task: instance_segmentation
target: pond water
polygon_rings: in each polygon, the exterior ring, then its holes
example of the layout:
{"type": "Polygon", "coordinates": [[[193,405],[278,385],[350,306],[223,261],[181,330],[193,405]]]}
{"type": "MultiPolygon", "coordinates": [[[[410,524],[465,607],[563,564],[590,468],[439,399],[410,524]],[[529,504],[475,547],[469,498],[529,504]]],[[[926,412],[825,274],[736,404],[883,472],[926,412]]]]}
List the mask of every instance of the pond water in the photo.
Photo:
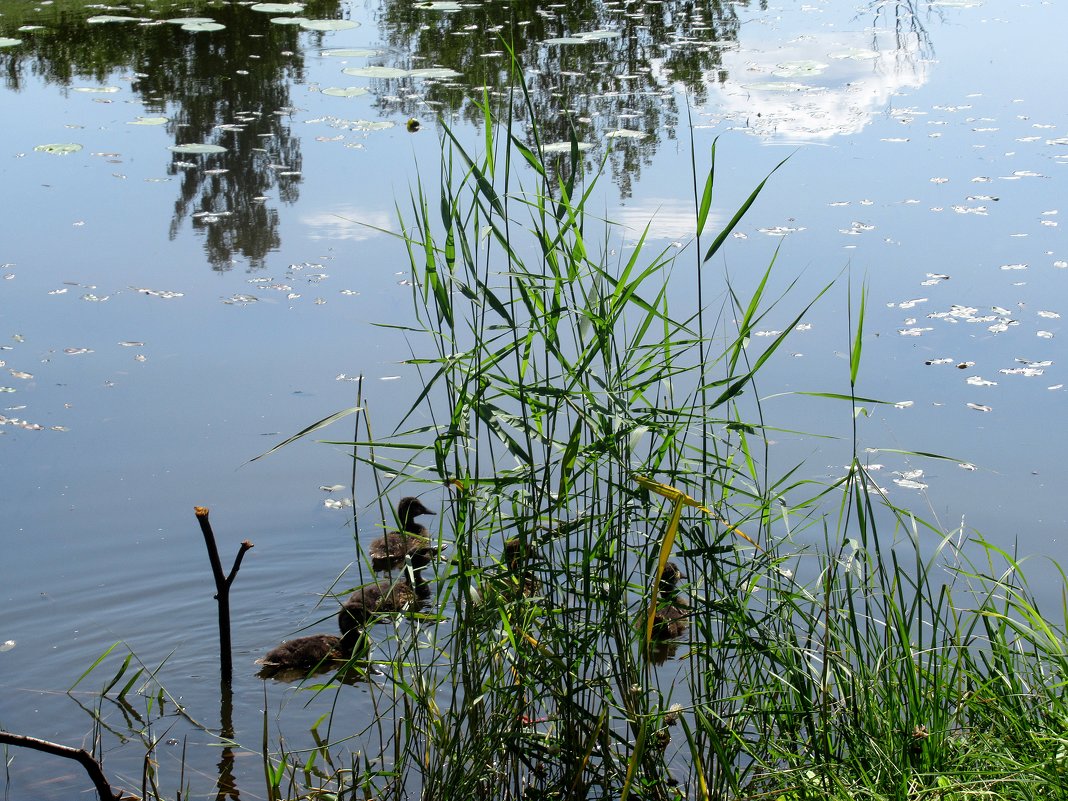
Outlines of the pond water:
{"type": "MultiPolygon", "coordinates": [[[[715,221],[722,225],[758,182],[788,156],[710,269],[747,295],[780,246],[771,293],[797,282],[761,333],[784,324],[829,281],[837,281],[761,380],[767,415],[783,429],[845,436],[833,441],[783,433],[771,456],[820,479],[840,475],[851,451],[849,406],[787,393],[848,391],[848,342],[860,286],[869,293],[859,394],[897,403],[873,409],[859,429],[890,497],[951,529],[963,526],[1020,553],[1057,558],[1063,527],[1065,364],[1059,345],[1068,297],[1068,256],[1061,214],[1068,174],[1068,101],[1061,85],[1068,10],[1063,3],[926,0],[775,2],[383,3],[311,2],[285,11],[243,3],[149,2],[120,8],[56,0],[0,5],[0,166],[5,212],[0,219],[0,418],[4,521],[0,575],[0,727],[70,744],[89,743],[96,676],[71,697],[63,693],[109,645],[120,640],[160,674],[189,714],[213,726],[218,695],[213,585],[192,506],[209,505],[226,564],[242,538],[254,541],[233,591],[235,738],[254,747],[262,736],[264,691],[252,661],[278,640],[326,615],[315,603],[354,558],[351,510],[325,503],[351,480],[351,461],[341,449],[305,441],[249,465],[248,460],[312,422],[353,404],[359,375],[376,430],[387,433],[420,384],[403,362],[411,343],[376,324],[408,322],[413,288],[395,218],[417,180],[436,187],[443,117],[473,151],[482,140],[473,99],[507,90],[506,42],[519,53],[546,141],[566,141],[569,109],[591,165],[610,150],[593,205],[620,224],[610,246],[626,251],[648,221],[658,246],[684,245],[693,234],[690,143],[702,159],[718,136],[715,221]],[[951,460],[929,460],[897,451],[947,454],[951,460]]],[[[18,752],[8,774],[12,797],[66,798],[85,781],[75,770],[18,752]]],[[[323,711],[282,685],[268,684],[269,726],[304,731],[323,711]]],[[[139,785],[143,747],[105,738],[106,762],[119,782],[139,785]]],[[[158,732],[163,788],[173,794],[185,726],[158,732]]],[[[358,537],[382,524],[371,480],[357,479],[358,537]]],[[[212,790],[217,750],[188,756],[194,793],[212,790]]],[[[262,792],[262,769],[256,756],[237,760],[238,785],[262,792]]],[[[369,689],[357,686],[339,702],[346,713],[365,714],[369,689]]]]}

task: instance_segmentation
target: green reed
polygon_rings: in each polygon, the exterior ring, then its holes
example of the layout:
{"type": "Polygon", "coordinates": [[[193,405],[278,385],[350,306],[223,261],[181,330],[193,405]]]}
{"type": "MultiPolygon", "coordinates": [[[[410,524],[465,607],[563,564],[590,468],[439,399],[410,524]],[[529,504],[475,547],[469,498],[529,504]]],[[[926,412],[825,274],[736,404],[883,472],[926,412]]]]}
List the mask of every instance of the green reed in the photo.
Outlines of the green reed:
{"type": "MultiPolygon", "coordinates": [[[[446,127],[435,194],[421,182],[400,216],[412,272],[415,323],[399,328],[410,341],[421,387],[389,436],[346,443],[387,482],[392,495],[444,484],[448,501],[441,527],[452,561],[439,572],[433,606],[396,643],[389,663],[396,707],[379,711],[395,725],[380,745],[392,750],[392,769],[374,778],[375,797],[626,798],[1029,796],[1040,779],[1057,798],[1064,761],[1063,631],[1042,618],[1014,560],[980,541],[989,563],[978,568],[966,559],[962,532],[945,532],[886,502],[857,458],[839,482],[819,487],[794,472],[769,477],[756,378],[815,300],[798,308],[784,333],[759,349],[751,337],[772,304],[764,295],[772,264],[748,300],[718,286],[713,304],[705,267],[764,187],[762,182],[697,258],[696,270],[671,249],[650,250],[643,231],[625,257],[609,257],[613,231],[587,209],[597,176],[585,174],[576,136],[563,154],[545,152],[535,126],[525,130],[484,98],[485,135],[477,152],[446,127]],[[649,643],[644,622],[668,551],[688,575],[690,635],[679,643],[649,643]],[[798,527],[822,533],[824,547],[799,552],[788,535],[798,527]],[[694,502],[676,519],[673,504],[648,489],[656,483],[694,502]],[[510,567],[500,554],[504,539],[518,538],[521,558],[510,567]]],[[[716,148],[695,202],[699,237],[710,217],[716,148]]],[[[863,337],[863,296],[850,356],[850,402],[855,406],[863,337]]]]}
{"type": "MultiPolygon", "coordinates": [[[[706,266],[765,186],[761,182],[704,251],[701,242],[713,200],[715,146],[705,181],[695,181],[696,266],[671,249],[650,250],[643,231],[625,256],[609,257],[614,231],[587,208],[597,175],[585,174],[576,136],[563,154],[545,152],[535,124],[525,130],[484,97],[485,139],[476,150],[445,127],[436,189],[420,182],[400,216],[413,277],[414,323],[399,328],[410,341],[421,387],[389,436],[347,442],[393,496],[444,484],[447,497],[441,528],[451,562],[439,571],[432,606],[397,637],[388,658],[394,708],[381,708],[376,731],[391,768],[365,772],[362,785],[377,797],[609,798],[1064,797],[1064,626],[1042,618],[1015,559],[982,540],[968,552],[963,532],[945,532],[886,501],[857,457],[841,480],[821,487],[794,471],[770,477],[756,377],[818,297],[798,308],[784,332],[759,349],[751,336],[773,304],[764,294],[774,260],[748,300],[721,286],[710,291],[706,266]],[[691,613],[689,635],[679,643],[649,643],[644,623],[668,552],[685,569],[691,613]],[[801,528],[821,535],[824,547],[799,551],[790,536],[801,528]],[[692,501],[677,517],[672,503],[648,488],[658,484],[692,501]],[[505,539],[518,538],[521,558],[511,567],[500,554],[505,539]],[[987,557],[977,566],[964,553],[987,557]]],[[[856,391],[862,351],[864,296],[850,352],[850,395],[825,397],[860,404],[856,391]]]]}
{"type": "MultiPolygon", "coordinates": [[[[438,528],[449,559],[437,569],[431,603],[392,630],[375,627],[374,719],[360,723],[327,712],[313,730],[314,747],[301,751],[271,744],[265,719],[262,750],[267,797],[569,799],[1061,798],[1068,796],[1065,618],[1053,624],[1041,615],[1016,557],[962,531],[947,532],[888,502],[857,456],[840,479],[825,485],[805,478],[803,466],[772,475],[757,379],[818,296],[796,307],[775,339],[753,338],[772,308],[790,301],[766,297],[775,256],[748,298],[711,280],[708,265],[765,186],[762,181],[721,229],[706,234],[715,190],[715,145],[705,166],[692,154],[697,241],[693,250],[650,249],[645,229],[621,256],[610,256],[620,234],[589,210],[598,173],[587,170],[575,136],[564,153],[546,152],[535,123],[518,124],[509,112],[518,96],[495,107],[483,97],[485,138],[476,147],[445,128],[437,179],[420,182],[398,215],[413,276],[411,325],[389,325],[409,340],[420,385],[388,435],[374,436],[361,400],[362,428],[345,444],[371,473],[378,498],[445,490],[438,528]],[[690,613],[688,634],[677,642],[649,642],[649,612],[667,559],[682,566],[690,613]],[[503,556],[507,539],[519,541],[514,561],[503,556]],[[799,531],[821,546],[797,547],[799,531]]],[[[874,401],[858,397],[866,302],[862,292],[849,354],[850,395],[823,395],[846,414],[874,401]]],[[[286,441],[306,436],[344,415],[338,412],[286,441]]],[[[329,677],[313,691],[351,691],[329,677]]]]}

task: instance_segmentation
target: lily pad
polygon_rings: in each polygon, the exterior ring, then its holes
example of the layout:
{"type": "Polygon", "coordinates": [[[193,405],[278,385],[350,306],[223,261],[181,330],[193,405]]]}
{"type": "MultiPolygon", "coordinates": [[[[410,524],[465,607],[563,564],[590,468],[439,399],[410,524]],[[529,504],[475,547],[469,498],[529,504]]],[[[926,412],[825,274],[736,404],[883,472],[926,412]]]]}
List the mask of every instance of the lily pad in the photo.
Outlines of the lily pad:
{"type": "Polygon", "coordinates": [[[226,152],[227,148],[218,145],[203,143],[192,143],[188,144],[171,146],[168,149],[175,153],[190,154],[213,154],[226,152]]]}
{"type": "Polygon", "coordinates": [[[304,3],[258,3],[251,6],[251,10],[268,13],[299,13],[304,10],[304,3]]]}
{"type": "MultiPolygon", "coordinates": [[[[542,152],[549,153],[570,153],[571,149],[571,142],[567,141],[560,141],[543,145],[542,152]]],[[[578,142],[577,146],[580,152],[592,149],[593,145],[585,142],[578,142]]]]}
{"type": "Polygon", "coordinates": [[[364,87],[329,87],[320,92],[324,95],[342,97],[355,97],[368,94],[369,90],[364,87]]]}
{"type": "Polygon", "coordinates": [[[461,73],[449,68],[439,67],[420,68],[410,70],[397,67],[375,66],[367,67],[353,67],[342,69],[343,74],[358,77],[385,79],[394,79],[407,77],[420,78],[436,78],[440,79],[460,77],[461,73]]]}
{"type": "Polygon", "coordinates": [[[353,126],[355,130],[364,131],[375,131],[384,130],[395,127],[395,123],[391,121],[373,121],[355,120],[353,126]]]}
{"type": "Polygon", "coordinates": [[[182,25],[214,22],[214,19],[205,17],[181,17],[179,18],[173,18],[165,20],[164,21],[171,24],[182,25]]]}
{"type": "Polygon", "coordinates": [[[181,26],[182,30],[194,32],[211,32],[225,29],[226,25],[212,21],[204,22],[188,23],[181,26]]]}
{"type": "Polygon", "coordinates": [[[600,29],[590,31],[577,33],[576,37],[590,41],[594,41],[621,38],[621,32],[616,30],[600,29]]]}
{"type": "Polygon", "coordinates": [[[17,45],[22,43],[21,39],[12,38],[4,37],[0,37],[0,48],[5,47],[9,47],[17,45]]]}
{"type": "Polygon", "coordinates": [[[605,134],[606,138],[621,138],[640,139],[645,138],[649,135],[645,132],[629,129],[619,129],[610,131],[605,134]]]}
{"type": "Polygon", "coordinates": [[[72,91],[84,93],[102,93],[107,94],[116,93],[120,91],[119,87],[111,86],[99,86],[95,87],[74,87],[72,91]]]}
{"type": "Polygon", "coordinates": [[[279,25],[285,25],[298,26],[304,22],[309,21],[304,17],[299,16],[297,17],[275,17],[271,18],[270,22],[279,25]]]}
{"type": "Polygon", "coordinates": [[[460,3],[453,0],[432,0],[429,2],[418,3],[414,6],[419,9],[447,12],[455,12],[460,11],[462,7],[460,3]]]}
{"type": "Polygon", "coordinates": [[[804,84],[789,82],[761,82],[744,85],[744,88],[752,90],[783,92],[803,92],[812,91],[813,87],[804,84]]]}
{"type": "Polygon", "coordinates": [[[810,60],[800,60],[779,64],[771,74],[777,77],[784,77],[788,78],[808,76],[820,74],[828,68],[827,64],[810,60]]]}
{"type": "Polygon", "coordinates": [[[410,76],[410,71],[405,69],[392,67],[378,66],[369,66],[371,67],[346,68],[342,70],[343,74],[356,77],[379,78],[401,78],[410,76]]]}
{"type": "Polygon", "coordinates": [[[90,24],[116,23],[121,22],[141,22],[148,21],[144,18],[127,16],[111,15],[104,15],[97,15],[89,17],[86,22],[90,24]]]}
{"type": "Polygon", "coordinates": [[[17,30],[19,32],[29,32],[39,30],[45,30],[45,26],[32,24],[21,25],[17,30]]]}
{"type": "Polygon", "coordinates": [[[168,120],[168,117],[158,116],[153,117],[139,117],[133,121],[129,121],[125,124],[133,125],[156,126],[166,124],[168,120]]]}
{"type": "Polygon", "coordinates": [[[299,23],[301,28],[306,30],[321,31],[336,31],[353,29],[359,27],[359,23],[351,20],[337,19],[307,19],[299,23]]]}
{"type": "Polygon", "coordinates": [[[461,73],[448,68],[437,67],[425,68],[414,69],[409,72],[411,77],[422,78],[435,78],[442,79],[460,77],[461,73]]]}
{"type": "Polygon", "coordinates": [[[557,44],[561,45],[582,44],[587,44],[599,41],[610,39],[620,38],[621,34],[619,31],[604,29],[596,29],[596,30],[584,32],[577,32],[570,36],[560,37],[544,40],[543,44],[557,44]]]}
{"type": "Polygon", "coordinates": [[[72,143],[55,143],[53,144],[47,144],[39,145],[34,148],[35,151],[49,153],[55,155],[66,155],[83,150],[82,144],[72,143]]]}
{"type": "Polygon", "coordinates": [[[845,59],[861,61],[866,60],[873,60],[879,58],[879,53],[873,50],[858,48],[849,48],[849,49],[827,53],[829,57],[835,59],[845,59]]]}
{"type": "Polygon", "coordinates": [[[320,55],[324,57],[340,57],[349,58],[372,57],[378,56],[382,54],[381,50],[370,49],[366,48],[341,48],[321,51],[320,55]]]}

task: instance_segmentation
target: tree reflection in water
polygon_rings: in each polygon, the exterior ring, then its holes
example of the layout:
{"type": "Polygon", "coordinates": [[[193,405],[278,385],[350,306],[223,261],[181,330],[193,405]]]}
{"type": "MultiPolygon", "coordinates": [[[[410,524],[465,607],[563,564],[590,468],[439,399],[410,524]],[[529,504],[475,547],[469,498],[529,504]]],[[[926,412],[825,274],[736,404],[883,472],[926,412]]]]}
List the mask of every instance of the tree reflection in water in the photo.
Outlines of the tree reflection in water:
{"type": "MultiPolygon", "coordinates": [[[[43,35],[22,34],[32,46],[0,55],[0,63],[8,88],[18,91],[29,74],[68,88],[74,79],[114,80],[113,72],[133,72],[132,90],[141,98],[147,113],[168,116],[167,127],[176,144],[209,143],[226,147],[225,153],[192,156],[175,153],[167,172],[177,177],[179,190],[169,228],[170,238],[176,237],[187,219],[203,234],[206,258],[215,270],[227,270],[241,257],[251,269],[263,268],[267,254],[280,246],[279,212],[264,201],[274,189],[283,205],[297,202],[302,159],[300,137],[293,135],[287,123],[293,85],[303,80],[305,70],[300,35],[308,35],[295,26],[272,24],[270,14],[257,13],[240,4],[193,3],[139,22],[87,23],[92,14],[101,14],[99,5],[67,3],[20,17],[5,12],[5,23],[45,25],[43,35]],[[205,14],[226,27],[208,34],[193,34],[163,20],[178,15],[205,14]]],[[[343,10],[338,0],[308,2],[307,15],[335,19],[343,10]]]]}
{"type": "MultiPolygon", "coordinates": [[[[486,88],[495,99],[507,99],[513,79],[507,52],[511,48],[522,67],[533,113],[543,142],[568,141],[572,124],[580,141],[603,143],[608,132],[623,129],[640,132],[641,138],[614,138],[608,165],[623,197],[629,197],[643,166],[649,165],[661,139],[675,139],[679,108],[676,87],[681,86],[698,105],[707,98],[709,80],[724,80],[722,50],[735,44],[740,26],[738,9],[748,7],[748,2],[649,0],[634,3],[587,0],[565,4],[542,4],[526,0],[510,3],[461,3],[458,11],[445,13],[400,0],[384,0],[379,20],[391,50],[409,54],[412,66],[439,65],[462,71],[465,83],[428,82],[421,93],[411,81],[382,81],[375,87],[381,112],[410,115],[447,110],[477,124],[482,112],[467,101],[473,89],[486,88]],[[611,32],[579,43],[551,43],[589,32],[611,32]]],[[[531,134],[527,109],[519,103],[514,112],[531,134]]],[[[587,152],[587,168],[597,159],[595,151],[587,152]]]]}
{"type": "MultiPolygon", "coordinates": [[[[462,2],[453,14],[404,0],[385,0],[375,15],[389,50],[371,62],[388,66],[445,66],[461,72],[463,80],[374,79],[375,105],[380,115],[431,118],[443,112],[478,124],[483,115],[473,102],[485,91],[498,103],[508,102],[515,77],[505,50],[512,47],[523,69],[533,115],[537,118],[543,142],[568,141],[573,126],[579,140],[602,144],[611,130],[624,129],[641,133],[641,138],[614,138],[607,165],[625,198],[663,139],[674,139],[678,120],[677,86],[682,86],[698,104],[707,97],[707,80],[724,80],[721,51],[737,39],[738,9],[749,1],[645,0],[639,3],[587,0],[569,4],[462,2]],[[593,31],[607,32],[580,44],[546,43],[593,31]]],[[[5,16],[5,24],[43,24],[48,35],[25,34],[30,47],[0,54],[8,87],[18,90],[27,72],[66,87],[77,77],[106,81],[117,71],[128,71],[148,113],[165,115],[175,144],[208,143],[226,147],[225,153],[190,156],[175,153],[168,168],[180,187],[168,231],[173,239],[188,222],[203,235],[206,258],[215,270],[227,270],[240,258],[252,269],[262,268],[269,253],[280,246],[279,208],[266,200],[273,191],[282,205],[298,200],[302,161],[301,142],[288,125],[292,86],[305,80],[305,51],[314,52],[321,40],[302,50],[298,26],[271,23],[272,14],[257,13],[244,4],[189,3],[180,9],[181,16],[206,15],[226,27],[208,34],[193,34],[163,20],[179,12],[159,9],[155,16],[119,23],[87,24],[100,7],[72,1],[5,16]]],[[[350,6],[335,0],[309,2],[301,14],[316,18],[341,18],[350,6]]],[[[520,102],[513,112],[531,134],[528,110],[520,102]]],[[[586,156],[587,168],[600,158],[593,149],[586,156]]]]}

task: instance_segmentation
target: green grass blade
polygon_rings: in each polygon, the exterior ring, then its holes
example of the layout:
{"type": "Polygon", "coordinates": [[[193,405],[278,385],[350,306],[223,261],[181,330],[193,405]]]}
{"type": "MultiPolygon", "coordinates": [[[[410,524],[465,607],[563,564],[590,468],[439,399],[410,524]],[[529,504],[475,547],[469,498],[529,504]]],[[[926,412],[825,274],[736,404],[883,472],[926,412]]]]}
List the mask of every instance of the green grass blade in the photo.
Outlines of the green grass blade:
{"type": "Polygon", "coordinates": [[[68,689],[67,692],[73,691],[81,682],[87,676],[98,666],[102,663],[107,656],[117,647],[121,644],[121,641],[114,643],[101,654],[76,680],[68,689]]]}
{"type": "Polygon", "coordinates": [[[778,163],[753,191],[716,238],[706,252],[702,262],[707,262],[712,258],[753,204],[769,179],[790,157],[778,163]]]}
{"type": "Polygon", "coordinates": [[[710,167],[705,182],[701,198],[699,204],[697,218],[697,236],[700,237],[703,232],[710,211],[713,194],[715,166],[716,144],[718,137],[712,142],[710,157],[710,167]]]}
{"type": "Polygon", "coordinates": [[[862,288],[860,298],[860,304],[856,329],[853,344],[850,355],[850,383],[851,387],[855,387],[861,361],[862,345],[867,293],[866,288],[862,288]]]}
{"type": "Polygon", "coordinates": [[[324,418],[303,429],[299,432],[289,437],[271,448],[267,451],[249,460],[246,464],[256,461],[267,456],[301,438],[316,431],[326,427],[337,421],[349,415],[362,411],[361,407],[352,407],[335,413],[324,418]]]}

